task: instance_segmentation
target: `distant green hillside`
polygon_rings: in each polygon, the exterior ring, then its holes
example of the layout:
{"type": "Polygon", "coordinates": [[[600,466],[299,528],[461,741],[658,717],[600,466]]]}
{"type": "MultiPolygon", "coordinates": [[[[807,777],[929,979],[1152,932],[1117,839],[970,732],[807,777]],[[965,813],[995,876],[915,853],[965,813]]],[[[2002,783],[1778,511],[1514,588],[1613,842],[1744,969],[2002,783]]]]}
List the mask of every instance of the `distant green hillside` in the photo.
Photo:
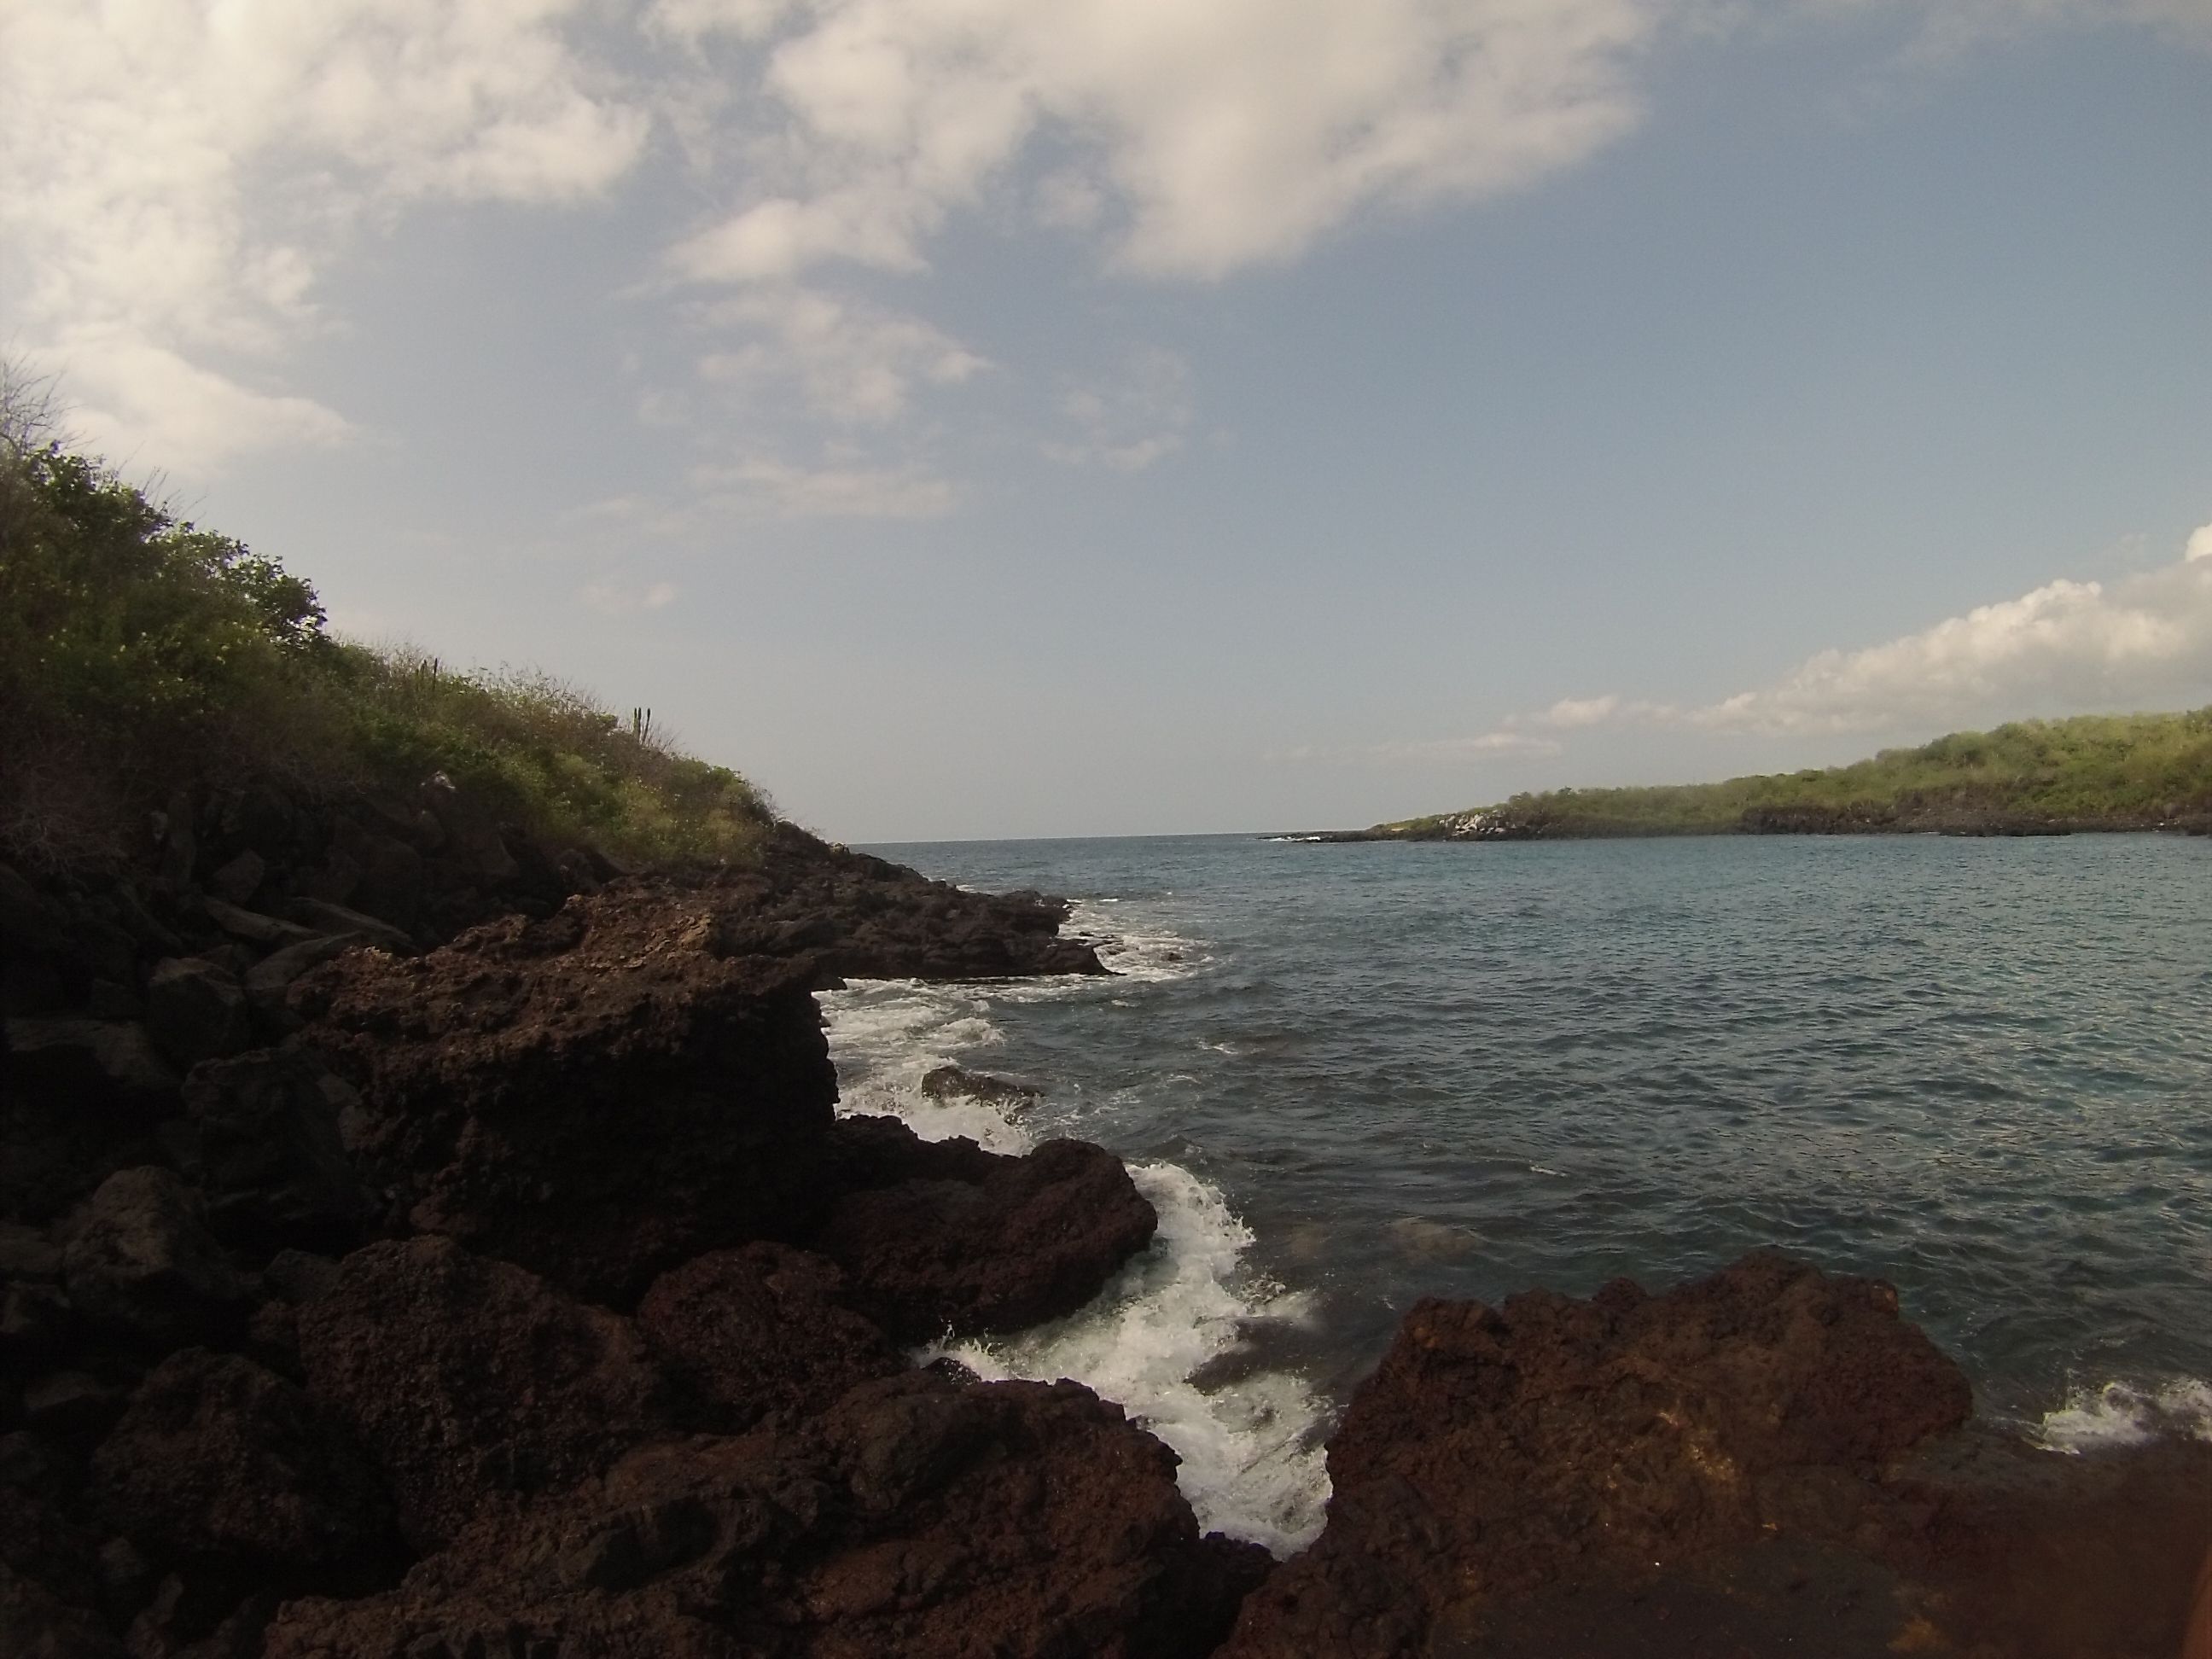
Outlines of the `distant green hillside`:
{"type": "Polygon", "coordinates": [[[2014,834],[2172,827],[2203,830],[2212,822],[2212,707],[2187,713],[2100,716],[2008,724],[1987,732],[1957,732],[1917,748],[1885,750],[1870,759],[1837,768],[1742,777],[1703,785],[1555,791],[1518,794],[1496,805],[1377,825],[1358,838],[1423,840],[1582,838],[1715,834],[1917,832],[2014,834]]]}

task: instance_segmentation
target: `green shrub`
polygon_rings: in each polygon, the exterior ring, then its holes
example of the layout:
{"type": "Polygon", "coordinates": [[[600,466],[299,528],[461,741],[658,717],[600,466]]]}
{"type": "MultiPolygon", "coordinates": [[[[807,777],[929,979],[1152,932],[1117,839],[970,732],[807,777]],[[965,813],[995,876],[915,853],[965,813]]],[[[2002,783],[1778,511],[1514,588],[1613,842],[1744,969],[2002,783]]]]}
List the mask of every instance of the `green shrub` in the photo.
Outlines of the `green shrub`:
{"type": "Polygon", "coordinates": [[[655,732],[645,710],[622,720],[580,690],[536,672],[454,672],[414,650],[379,650],[332,639],[313,586],[236,541],[179,520],[99,463],[52,443],[27,443],[0,422],[0,845],[15,854],[58,859],[126,845],[131,823],[179,787],[268,778],[311,787],[361,787],[404,793],[440,771],[505,818],[557,842],[590,842],[623,859],[708,861],[749,859],[774,817],[766,799],[738,774],[686,756],[655,732]]]}

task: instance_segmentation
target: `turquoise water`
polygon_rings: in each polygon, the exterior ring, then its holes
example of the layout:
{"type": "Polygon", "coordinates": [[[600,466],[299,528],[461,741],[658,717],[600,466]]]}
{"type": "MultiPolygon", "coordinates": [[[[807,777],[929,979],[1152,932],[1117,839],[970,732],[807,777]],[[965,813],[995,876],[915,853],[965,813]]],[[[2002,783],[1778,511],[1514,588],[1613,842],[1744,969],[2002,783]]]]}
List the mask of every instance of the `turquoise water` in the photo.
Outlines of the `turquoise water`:
{"type": "Polygon", "coordinates": [[[1313,845],[1218,837],[914,845],[872,848],[933,875],[989,890],[1033,886],[1081,900],[1074,927],[1105,939],[1121,978],[1074,986],[862,987],[828,1000],[848,1104],[1007,1146],[1076,1133],[1138,1162],[1173,1236],[1089,1318],[1015,1347],[967,1354],[980,1368],[1084,1375],[1161,1424],[1224,1524],[1281,1546],[1310,1535],[1322,1486],[1311,1446],[1418,1295],[1495,1297],[1540,1283],[1580,1294],[1620,1273],[1656,1288],[1768,1243],[1898,1284],[1907,1311],[1969,1370],[1985,1409],[2054,1436],[2211,1431],[2212,1223],[2212,842],[2147,836],[2062,839],[1792,838],[1500,845],[1313,845]],[[922,1099],[919,1075],[945,1059],[1042,1085],[1046,1100],[1018,1121],[922,1099]]]}

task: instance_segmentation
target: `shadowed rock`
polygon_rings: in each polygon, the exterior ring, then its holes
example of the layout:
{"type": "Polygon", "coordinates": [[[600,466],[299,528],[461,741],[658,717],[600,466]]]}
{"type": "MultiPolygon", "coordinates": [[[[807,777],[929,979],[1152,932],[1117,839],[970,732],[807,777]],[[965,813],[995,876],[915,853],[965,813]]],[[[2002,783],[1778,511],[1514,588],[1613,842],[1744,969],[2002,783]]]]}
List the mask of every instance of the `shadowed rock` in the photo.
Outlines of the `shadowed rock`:
{"type": "Polygon", "coordinates": [[[417,1549],[436,1548],[480,1515],[513,1515],[531,1500],[586,1479],[635,1443],[665,1429],[668,1408],[665,1380],[626,1318],[568,1301],[542,1280],[516,1266],[476,1257],[445,1239],[427,1237],[369,1246],[342,1261],[335,1285],[297,1311],[299,1349],[311,1392],[356,1431],[375,1455],[396,1499],[402,1533],[417,1549]]]}

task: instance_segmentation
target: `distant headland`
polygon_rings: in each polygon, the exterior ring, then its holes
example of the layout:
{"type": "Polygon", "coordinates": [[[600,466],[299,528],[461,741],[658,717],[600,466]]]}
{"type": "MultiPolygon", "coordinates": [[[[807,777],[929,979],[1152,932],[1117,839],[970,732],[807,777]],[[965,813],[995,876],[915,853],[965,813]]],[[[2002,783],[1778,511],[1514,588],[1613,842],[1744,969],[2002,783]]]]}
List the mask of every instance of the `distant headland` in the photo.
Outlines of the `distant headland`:
{"type": "Polygon", "coordinates": [[[2212,706],[2182,713],[2091,716],[2010,723],[1988,732],[1954,732],[1917,748],[1887,750],[1852,764],[1690,785],[1560,790],[1519,794],[1492,805],[1293,838],[1317,842],[1552,840],[1716,835],[1920,833],[2014,836],[2160,830],[2212,834],[2212,706]]]}

